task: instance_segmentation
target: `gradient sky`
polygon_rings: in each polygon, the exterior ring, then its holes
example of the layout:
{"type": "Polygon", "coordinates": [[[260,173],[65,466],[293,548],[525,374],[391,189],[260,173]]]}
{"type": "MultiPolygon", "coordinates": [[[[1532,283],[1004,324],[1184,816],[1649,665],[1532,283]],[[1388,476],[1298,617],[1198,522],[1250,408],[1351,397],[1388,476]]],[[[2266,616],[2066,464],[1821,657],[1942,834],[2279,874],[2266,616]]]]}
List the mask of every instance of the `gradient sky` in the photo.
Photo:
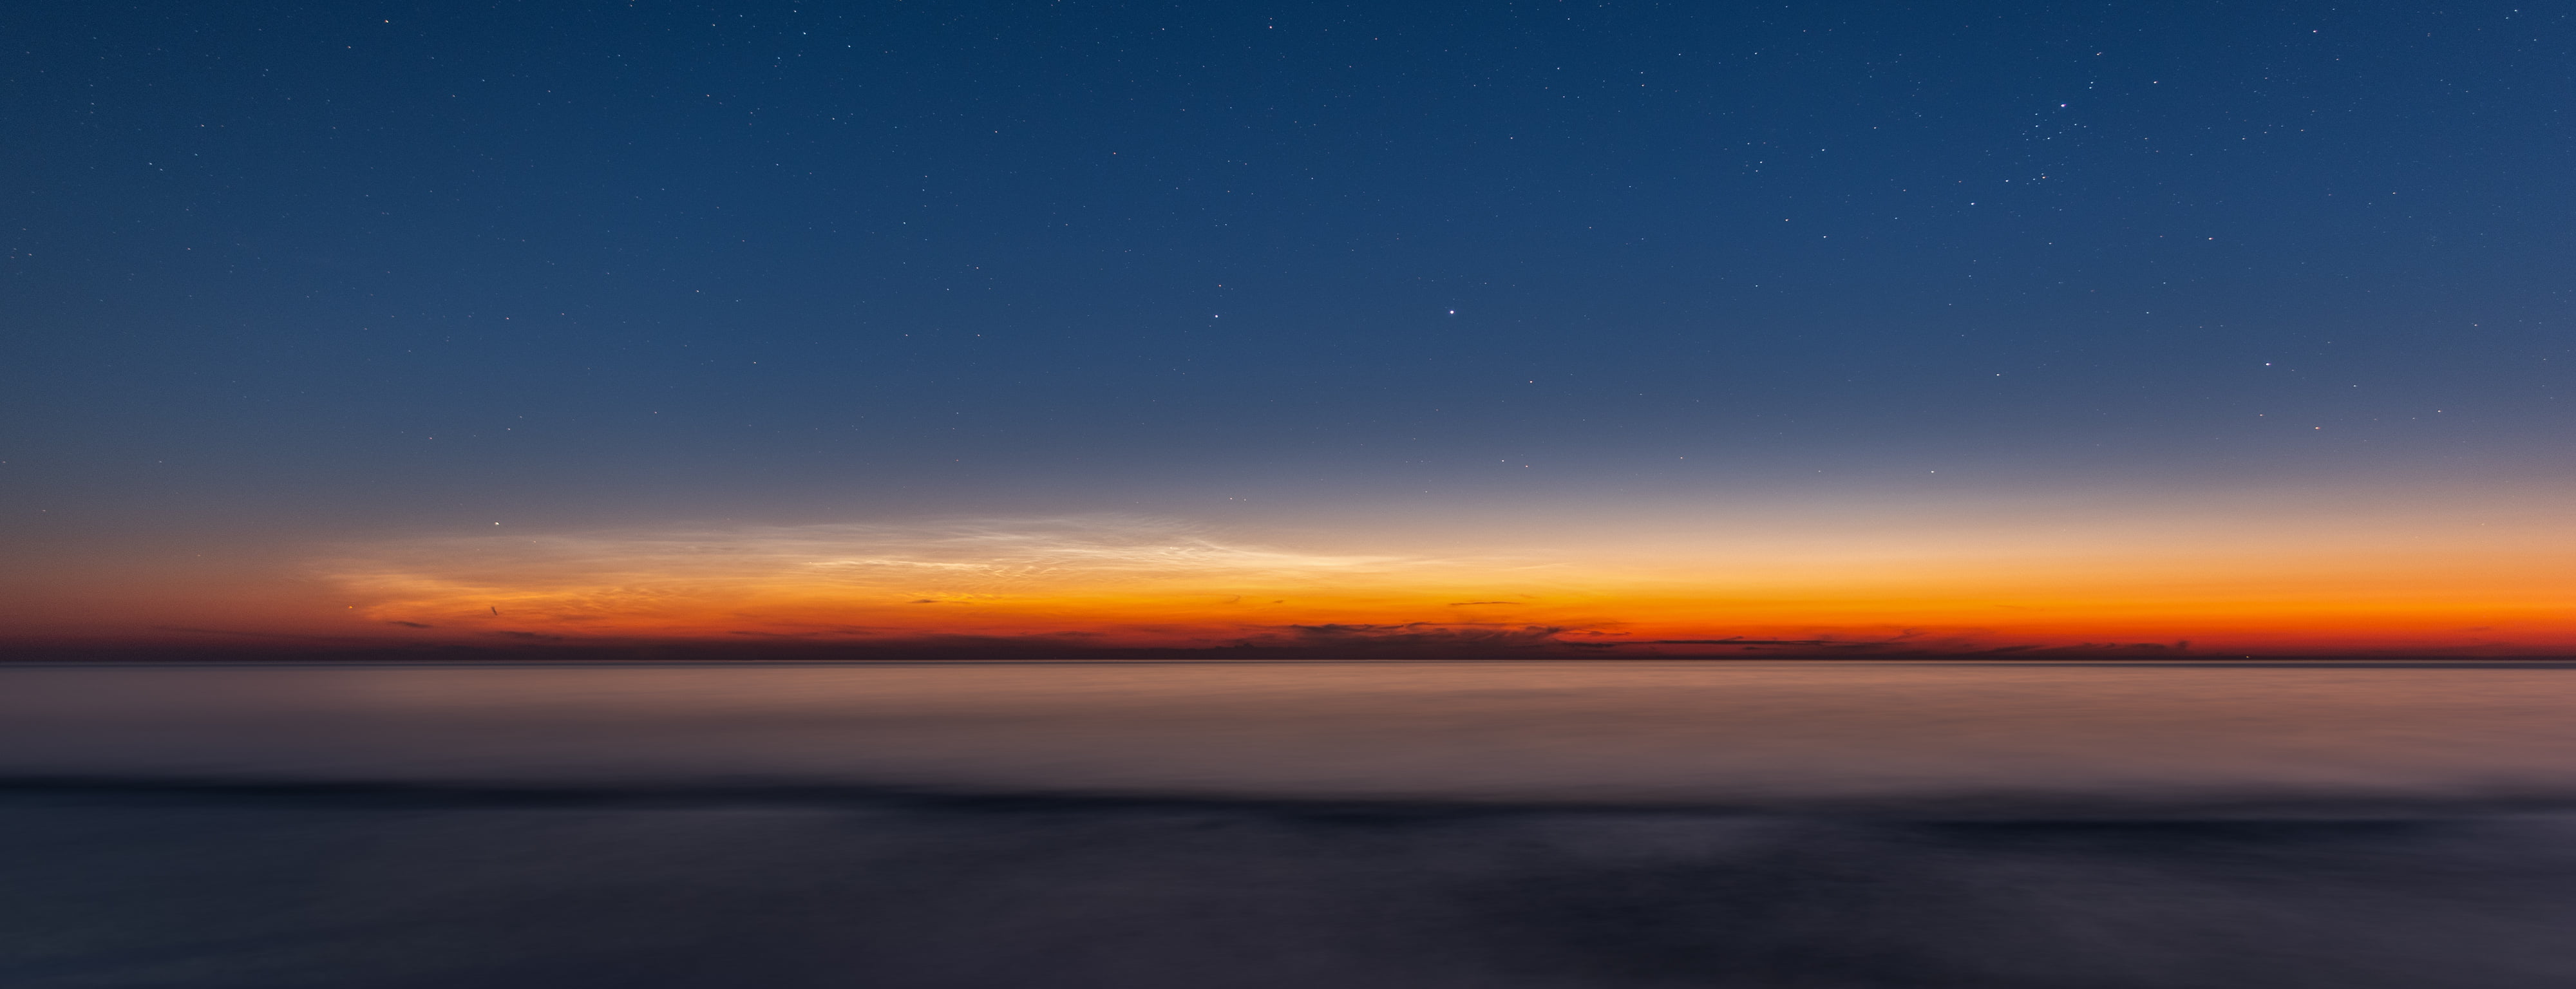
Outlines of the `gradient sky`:
{"type": "Polygon", "coordinates": [[[2563,8],[2213,4],[946,4],[942,3],[20,3],[0,12],[0,261],[0,638],[22,643],[298,646],[632,642],[1522,648],[1608,655],[1744,650],[1668,642],[1738,638],[1947,650],[2191,641],[2198,650],[2576,652],[2571,370],[2576,370],[2576,32],[2563,8]]]}

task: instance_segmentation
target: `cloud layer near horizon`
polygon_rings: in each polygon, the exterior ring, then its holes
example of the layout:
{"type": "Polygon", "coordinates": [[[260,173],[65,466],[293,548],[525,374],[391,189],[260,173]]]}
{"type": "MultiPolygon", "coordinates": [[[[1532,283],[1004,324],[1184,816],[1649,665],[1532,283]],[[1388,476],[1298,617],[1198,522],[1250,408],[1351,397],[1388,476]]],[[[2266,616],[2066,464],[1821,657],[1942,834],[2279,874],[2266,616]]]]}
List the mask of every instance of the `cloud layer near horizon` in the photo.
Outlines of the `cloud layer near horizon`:
{"type": "Polygon", "coordinates": [[[1008,642],[1192,648],[1410,642],[1487,648],[1645,646],[1661,652],[1732,651],[1740,638],[1771,648],[1881,645],[1940,651],[2197,640],[2210,648],[2563,650],[2576,642],[2576,623],[2525,561],[2498,556],[2474,578],[2417,558],[2301,555],[2294,544],[2198,546],[2188,558],[2121,549],[1892,548],[1877,558],[1802,559],[1777,545],[1693,550],[1667,558],[1527,546],[1508,553],[1304,549],[1171,519],[1094,515],[1028,519],[614,531],[397,540],[347,547],[318,567],[349,599],[341,632],[435,641],[800,640],[810,642],[1008,642]]]}
{"type": "Polygon", "coordinates": [[[363,618],[403,628],[642,636],[757,634],[808,636],[1097,634],[1103,625],[1158,641],[1203,638],[1209,629],[1285,625],[1311,610],[1347,611],[1354,596],[1383,597],[1438,575],[1470,570],[1488,575],[1529,565],[1500,560],[1444,560],[1396,555],[1305,552],[1224,538],[1202,527],[1160,519],[1091,516],[1024,520],[955,520],[907,526],[847,525],[426,539],[363,546],[323,565],[332,580],[359,598],[363,618]]]}

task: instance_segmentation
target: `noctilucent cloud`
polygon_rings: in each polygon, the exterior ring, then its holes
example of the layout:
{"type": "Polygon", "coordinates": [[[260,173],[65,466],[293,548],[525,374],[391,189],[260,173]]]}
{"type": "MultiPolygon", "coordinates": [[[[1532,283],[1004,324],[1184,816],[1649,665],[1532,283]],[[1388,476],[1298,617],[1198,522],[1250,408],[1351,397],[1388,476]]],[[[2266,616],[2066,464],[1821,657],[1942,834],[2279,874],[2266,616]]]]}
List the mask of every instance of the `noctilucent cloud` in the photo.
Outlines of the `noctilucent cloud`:
{"type": "Polygon", "coordinates": [[[2569,372],[2576,369],[2576,47],[2567,10],[2480,3],[2441,9],[2124,5],[518,3],[196,4],[24,4],[2,13],[0,200],[0,639],[40,648],[421,649],[590,645],[1099,654],[1101,650],[1530,651],[1625,655],[2088,649],[2207,653],[2576,652],[2569,372]]]}

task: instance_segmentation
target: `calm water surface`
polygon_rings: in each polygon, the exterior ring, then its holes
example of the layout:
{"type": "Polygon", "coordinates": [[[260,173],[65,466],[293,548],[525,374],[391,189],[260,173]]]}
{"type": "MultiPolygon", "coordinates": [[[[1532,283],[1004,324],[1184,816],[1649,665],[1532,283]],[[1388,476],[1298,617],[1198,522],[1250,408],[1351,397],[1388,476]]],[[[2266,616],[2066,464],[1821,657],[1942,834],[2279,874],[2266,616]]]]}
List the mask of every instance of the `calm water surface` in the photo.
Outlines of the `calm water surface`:
{"type": "Polygon", "coordinates": [[[2065,803],[2552,801],[2576,795],[2576,668],[1955,665],[1947,663],[1556,663],[1033,664],[831,667],[0,668],[0,775],[594,786],[822,785],[1094,795],[1771,806],[1882,801],[2043,799],[2065,803]]]}
{"type": "Polygon", "coordinates": [[[1695,987],[1862,989],[2561,989],[2576,975],[2576,669],[2366,666],[1587,663],[1044,664],[838,667],[0,667],[0,985],[38,989],[699,987],[961,989],[1653,989],[1695,987]]]}

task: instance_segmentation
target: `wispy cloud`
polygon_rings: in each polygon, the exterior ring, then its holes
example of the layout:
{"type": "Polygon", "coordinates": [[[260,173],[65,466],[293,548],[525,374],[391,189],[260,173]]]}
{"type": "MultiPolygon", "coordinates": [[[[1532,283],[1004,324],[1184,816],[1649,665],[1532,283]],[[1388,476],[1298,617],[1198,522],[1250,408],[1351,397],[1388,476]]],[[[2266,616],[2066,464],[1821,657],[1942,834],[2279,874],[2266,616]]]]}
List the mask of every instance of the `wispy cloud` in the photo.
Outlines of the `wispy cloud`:
{"type": "Polygon", "coordinates": [[[514,623],[668,619],[728,623],[808,620],[819,602],[862,609],[879,605],[979,604],[1067,595],[1223,593],[1230,604],[1255,587],[1268,594],[1326,587],[1343,588],[1438,568],[1448,561],[1388,554],[1317,553],[1234,538],[1209,528],[1165,519],[1118,516],[945,520],[906,525],[867,524],[642,530],[414,539],[348,546],[318,568],[368,605],[369,617],[412,627],[507,618],[514,623]]]}
{"type": "Polygon", "coordinates": [[[892,579],[909,583],[925,580],[979,591],[1076,579],[1087,581],[1163,578],[1177,575],[1270,578],[1391,570],[1425,562],[1398,556],[1317,554],[1226,539],[1203,528],[1167,520],[1115,517],[958,521],[917,527],[831,526],[772,531],[756,537],[760,545],[783,557],[802,557],[798,565],[839,578],[860,581],[892,579]]]}
{"type": "Polygon", "coordinates": [[[683,574],[710,576],[802,575],[853,582],[927,583],[985,588],[1072,578],[1154,578],[1175,575],[1289,576],[1391,570],[1427,562],[1402,556],[1309,553],[1225,538],[1202,527],[1164,519],[1095,516],[1008,520],[951,520],[909,525],[830,525],[438,538],[386,542],[352,547],[324,567],[345,580],[390,573],[436,573],[463,579],[596,578],[626,575],[656,577],[683,574]]]}

